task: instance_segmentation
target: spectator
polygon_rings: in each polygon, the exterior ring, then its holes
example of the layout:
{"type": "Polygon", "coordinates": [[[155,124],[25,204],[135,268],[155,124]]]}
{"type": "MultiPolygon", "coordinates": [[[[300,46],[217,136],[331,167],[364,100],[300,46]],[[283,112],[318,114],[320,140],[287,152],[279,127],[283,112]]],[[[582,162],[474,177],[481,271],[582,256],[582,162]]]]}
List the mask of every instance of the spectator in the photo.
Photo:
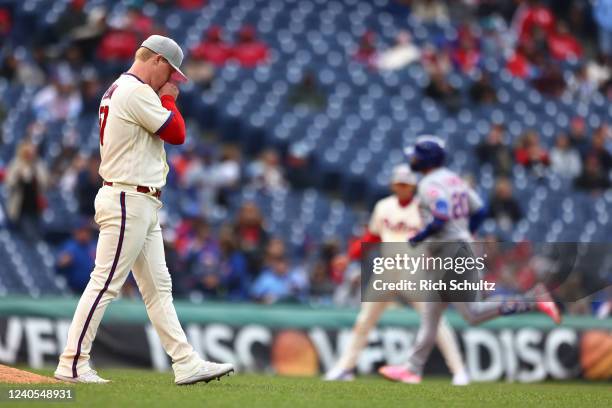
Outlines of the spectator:
{"type": "Polygon", "coordinates": [[[509,33],[508,24],[499,14],[494,14],[487,16],[481,20],[481,27],[483,31],[482,35],[480,36],[481,48],[483,55],[507,55],[512,49],[514,45],[512,37],[509,33]]]}
{"type": "Polygon", "coordinates": [[[26,238],[35,241],[40,238],[39,218],[45,206],[43,193],[48,183],[46,169],[42,162],[38,159],[36,147],[30,141],[24,141],[18,147],[16,156],[8,166],[5,177],[5,184],[8,192],[7,209],[7,215],[9,219],[23,234],[26,238]]]}
{"type": "Polygon", "coordinates": [[[331,304],[332,302],[335,286],[327,274],[324,265],[321,263],[316,263],[312,269],[310,274],[309,283],[310,288],[309,297],[310,301],[314,303],[325,304],[331,304]]]}
{"type": "Polygon", "coordinates": [[[525,0],[522,4],[516,11],[513,24],[515,28],[518,40],[522,43],[529,42],[533,42],[533,37],[534,29],[538,28],[544,32],[546,36],[551,35],[554,31],[556,24],[556,20],[550,9],[540,0],[525,0]]]}
{"type": "Polygon", "coordinates": [[[506,177],[497,179],[494,192],[490,200],[489,216],[494,219],[503,230],[510,230],[514,224],[522,218],[522,212],[519,204],[513,196],[512,185],[510,180],[506,177]]]}
{"type": "Polygon", "coordinates": [[[567,86],[567,94],[572,98],[587,101],[590,99],[597,90],[597,84],[589,79],[586,67],[584,65],[577,68],[569,78],[567,86]]]}
{"type": "Polygon", "coordinates": [[[141,6],[134,3],[135,4],[130,5],[125,16],[126,20],[124,27],[136,34],[139,43],[140,43],[156,32],[153,19],[142,13],[141,6]]]}
{"type": "Polygon", "coordinates": [[[40,90],[35,96],[32,105],[37,120],[43,123],[76,119],[82,110],[82,98],[77,87],[78,83],[74,75],[65,64],[57,68],[57,69],[52,83],[40,90]]]}
{"type": "Polygon", "coordinates": [[[186,162],[178,169],[183,172],[179,174],[182,187],[188,189],[193,195],[203,213],[206,214],[210,211],[214,210],[217,192],[214,181],[213,173],[214,165],[214,152],[208,146],[201,145],[194,147],[194,152],[186,151],[185,156],[186,162]]]}
{"type": "Polygon", "coordinates": [[[569,137],[566,134],[562,133],[557,136],[553,150],[552,148],[550,154],[551,168],[554,172],[564,178],[571,179],[576,178],[581,172],[582,165],[580,153],[574,148],[571,145],[569,137]]]}
{"type": "Polygon", "coordinates": [[[8,36],[11,30],[12,26],[11,15],[8,9],[6,8],[1,7],[0,10],[0,39],[3,39],[8,36]]]}
{"type": "Polygon", "coordinates": [[[585,157],[587,153],[590,148],[590,144],[587,137],[586,126],[585,119],[579,116],[575,116],[570,123],[569,137],[571,146],[577,150],[581,156],[581,157],[585,157]]]}
{"type": "Polygon", "coordinates": [[[119,25],[105,33],[100,42],[97,52],[97,57],[103,62],[117,62],[124,63],[131,60],[140,44],[139,38],[137,34],[126,26],[127,21],[122,21],[119,25]]]}
{"type": "Polygon", "coordinates": [[[361,267],[359,262],[354,262],[348,263],[348,257],[344,256],[340,256],[336,262],[341,263],[344,269],[343,274],[343,281],[338,285],[336,287],[333,298],[333,301],[336,306],[353,307],[359,307],[361,304],[361,267]]]}
{"type": "Polygon", "coordinates": [[[83,26],[87,23],[87,14],[84,12],[85,0],[71,0],[69,6],[64,11],[57,21],[54,26],[55,37],[60,41],[62,41],[68,38],[76,28],[83,26]]]}
{"type": "Polygon", "coordinates": [[[437,74],[444,76],[448,75],[452,69],[452,64],[450,54],[447,48],[439,49],[429,43],[423,47],[422,62],[423,66],[430,76],[437,74]]]}
{"type": "Polygon", "coordinates": [[[541,167],[549,165],[549,156],[546,150],[541,146],[539,136],[535,131],[531,130],[523,134],[515,151],[515,161],[519,164],[536,172],[541,174],[541,167]]]}
{"type": "Polygon", "coordinates": [[[309,156],[310,154],[310,149],[302,143],[299,142],[291,144],[289,148],[287,155],[285,168],[287,173],[287,180],[292,186],[298,189],[303,189],[313,184],[313,176],[309,165],[311,161],[309,156]]]}
{"type": "Polygon", "coordinates": [[[450,84],[442,74],[434,73],[430,77],[429,83],[424,90],[425,96],[429,97],[444,105],[449,112],[454,112],[458,111],[462,104],[460,92],[450,84]]]}
{"type": "Polygon", "coordinates": [[[91,68],[84,70],[82,74],[81,91],[83,107],[83,114],[98,114],[99,106],[104,91],[95,69],[91,68]]]}
{"type": "Polygon", "coordinates": [[[86,158],[79,154],[78,149],[72,146],[67,146],[65,145],[56,159],[52,162],[50,170],[50,176],[52,180],[58,180],[57,185],[64,194],[70,194],[74,195],[75,193],[79,175],[86,165],[86,158]]]}
{"type": "Polygon", "coordinates": [[[268,191],[272,191],[285,189],[287,186],[284,176],[278,153],[272,149],[266,149],[261,153],[260,158],[249,167],[249,174],[251,181],[251,185],[256,188],[268,191]]]}
{"type": "Polygon", "coordinates": [[[607,125],[602,125],[597,128],[593,135],[590,149],[587,155],[591,155],[596,156],[603,172],[607,174],[612,170],[612,156],[606,147],[606,143],[608,136],[608,129],[607,125]]]}
{"type": "Polygon", "coordinates": [[[288,99],[290,104],[295,106],[298,105],[304,106],[314,110],[321,110],[325,108],[327,101],[326,95],[316,82],[316,78],[313,72],[309,71],[304,74],[304,75],[300,83],[295,86],[291,92],[288,99]]]}
{"type": "Polygon", "coordinates": [[[216,26],[211,26],[206,34],[206,39],[201,42],[191,50],[191,55],[193,59],[206,62],[218,67],[225,65],[232,56],[232,49],[230,45],[223,40],[222,27],[214,25],[216,26]]]}
{"type": "Polygon", "coordinates": [[[77,46],[71,45],[64,49],[64,51],[61,58],[65,61],[67,65],[71,72],[75,73],[75,76],[80,77],[84,76],[86,74],[91,76],[91,72],[83,72],[85,71],[89,71],[94,68],[88,66],[80,49],[77,46]]]}
{"type": "Polygon", "coordinates": [[[529,54],[528,48],[524,47],[523,45],[519,45],[515,51],[508,60],[506,64],[506,69],[514,76],[519,78],[528,79],[534,77],[535,71],[533,66],[528,56],[529,54]]]}
{"type": "Polygon", "coordinates": [[[505,130],[503,124],[493,124],[486,140],[480,143],[477,147],[476,152],[479,159],[480,163],[487,163],[492,165],[496,175],[510,175],[513,163],[512,152],[504,140],[505,130]]]}
{"type": "Polygon", "coordinates": [[[74,293],[82,293],[89,281],[90,275],[95,265],[96,241],[93,236],[91,229],[91,225],[89,220],[83,219],[73,232],[73,237],[66,242],[64,244],[60,250],[56,265],[58,272],[66,277],[68,285],[74,293]]]}
{"type": "Polygon", "coordinates": [[[518,45],[525,47],[526,50],[528,50],[528,56],[531,56],[532,61],[536,57],[549,58],[549,36],[541,27],[537,26],[532,26],[532,32],[527,36],[519,41],[518,45]]]}
{"type": "Polygon", "coordinates": [[[224,298],[230,301],[244,301],[248,299],[251,280],[248,269],[247,260],[243,253],[238,250],[236,240],[233,229],[229,226],[223,226],[219,233],[219,244],[221,251],[220,275],[224,292],[224,298]]]}
{"type": "Polygon", "coordinates": [[[188,144],[183,150],[175,152],[171,155],[169,161],[171,162],[172,168],[176,175],[179,183],[185,183],[185,176],[188,170],[194,163],[194,162],[201,152],[197,151],[200,149],[204,155],[210,155],[207,149],[203,148],[196,143],[188,144]]]}
{"type": "Polygon", "coordinates": [[[452,59],[457,69],[465,74],[470,74],[475,72],[480,63],[481,56],[477,40],[469,28],[464,27],[459,30],[458,38],[459,36],[458,42],[452,53],[452,59]]]}
{"type": "Polygon", "coordinates": [[[608,101],[612,101],[612,78],[608,80],[601,86],[600,90],[605,97],[606,97],[608,101]]]}
{"type": "Polygon", "coordinates": [[[262,260],[261,255],[266,247],[268,242],[268,234],[264,227],[262,214],[256,204],[248,202],[243,204],[239,210],[234,229],[238,249],[244,253],[247,259],[248,268],[250,274],[255,275],[261,270],[262,264],[262,260]]]}
{"type": "Polygon", "coordinates": [[[343,273],[346,268],[346,262],[348,262],[348,257],[341,258],[339,243],[335,241],[330,241],[322,244],[319,251],[318,258],[311,269],[310,278],[310,298],[319,303],[331,303],[333,294],[335,289],[335,283],[341,283],[343,278],[343,273]],[[333,274],[338,274],[335,279],[333,274]]]}
{"type": "Polygon", "coordinates": [[[0,66],[0,76],[12,82],[15,82],[23,85],[37,87],[43,85],[45,81],[45,73],[37,65],[26,60],[22,57],[18,58],[15,53],[7,52],[0,66]]]}
{"type": "Polygon", "coordinates": [[[612,57],[612,0],[597,0],[594,5],[593,11],[594,19],[598,26],[599,44],[599,51],[608,57],[612,57]]]}
{"type": "Polygon", "coordinates": [[[82,25],[73,29],[72,31],[71,38],[72,44],[79,49],[85,60],[89,61],[93,60],[99,47],[99,44],[107,30],[107,12],[103,7],[97,6],[99,7],[93,7],[87,16],[87,21],[82,25]]]}
{"type": "Polygon", "coordinates": [[[99,189],[102,185],[103,181],[99,174],[100,159],[97,153],[90,155],[85,168],[78,174],[76,189],[76,195],[78,203],[79,214],[88,217],[93,217],[95,214],[94,201],[99,189]]]}
{"type": "Polygon", "coordinates": [[[449,17],[448,9],[444,1],[436,0],[416,0],[412,2],[412,15],[419,21],[423,23],[429,23],[442,25],[448,23],[449,17]]]}
{"type": "Polygon", "coordinates": [[[577,60],[581,58],[583,53],[582,47],[578,41],[569,31],[568,25],[561,21],[557,23],[557,28],[548,38],[548,48],[552,57],[559,60],[577,60]]]}
{"type": "Polygon", "coordinates": [[[261,303],[268,304],[283,302],[305,302],[308,291],[308,282],[300,268],[292,268],[286,255],[284,245],[282,241],[278,239],[271,239],[266,249],[266,255],[265,268],[256,280],[251,290],[251,295],[253,299],[261,303]]]}
{"type": "Polygon", "coordinates": [[[229,203],[230,197],[237,190],[239,186],[241,175],[241,170],[240,159],[241,153],[239,149],[235,146],[228,145],[223,147],[219,162],[213,166],[213,184],[217,191],[216,200],[216,204],[227,207],[229,203]]]}
{"type": "Polygon", "coordinates": [[[610,180],[603,170],[599,161],[596,155],[588,155],[585,160],[583,170],[580,176],[575,181],[575,187],[578,189],[590,192],[594,194],[599,194],[610,187],[610,180]]]}
{"type": "Polygon", "coordinates": [[[255,31],[253,27],[249,26],[243,26],[238,35],[238,41],[233,50],[233,55],[242,67],[251,68],[261,64],[267,63],[269,56],[269,51],[267,45],[255,37],[255,31]]]}
{"type": "Polygon", "coordinates": [[[609,61],[612,61],[612,59],[608,59],[604,54],[598,53],[595,58],[588,61],[586,66],[587,76],[590,81],[596,84],[597,88],[601,88],[604,83],[610,79],[612,74],[609,61]]]}
{"type": "Polygon", "coordinates": [[[479,75],[477,80],[471,86],[469,92],[470,98],[474,104],[488,105],[493,104],[497,102],[497,95],[495,89],[491,83],[490,77],[488,73],[482,71],[479,75]]]}
{"type": "Polygon", "coordinates": [[[220,269],[221,255],[219,244],[211,232],[210,227],[206,221],[202,218],[193,221],[193,234],[190,238],[186,252],[184,264],[188,271],[190,276],[195,280],[194,288],[198,289],[208,299],[212,299],[219,298],[222,292],[221,281],[221,273],[220,269]]]}
{"type": "Polygon", "coordinates": [[[384,70],[399,70],[419,60],[421,55],[420,48],[412,42],[412,37],[408,31],[403,30],[397,35],[395,45],[380,54],[377,59],[376,64],[377,68],[384,70]]]}
{"type": "Polygon", "coordinates": [[[375,41],[376,43],[376,37],[375,33],[371,31],[366,31],[360,40],[359,45],[357,51],[354,56],[355,60],[370,67],[376,67],[377,55],[375,41]]]}
{"type": "Polygon", "coordinates": [[[543,64],[538,76],[532,80],[532,84],[541,94],[553,97],[559,97],[565,89],[566,85],[561,71],[558,65],[546,60],[543,64]]]}

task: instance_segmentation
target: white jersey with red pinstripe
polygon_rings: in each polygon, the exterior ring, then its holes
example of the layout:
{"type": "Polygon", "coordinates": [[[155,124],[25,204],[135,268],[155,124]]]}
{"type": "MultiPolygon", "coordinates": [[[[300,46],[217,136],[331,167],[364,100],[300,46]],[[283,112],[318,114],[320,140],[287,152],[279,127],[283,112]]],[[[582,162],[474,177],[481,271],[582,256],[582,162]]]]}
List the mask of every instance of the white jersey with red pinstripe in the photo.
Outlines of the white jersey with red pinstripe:
{"type": "Polygon", "coordinates": [[[405,242],[422,228],[421,218],[419,212],[418,200],[414,199],[409,203],[405,205],[401,205],[396,195],[392,195],[378,201],[373,210],[368,228],[371,233],[379,236],[383,242],[405,242]]]}
{"type": "Polygon", "coordinates": [[[106,92],[100,106],[100,148],[102,160],[99,173],[109,183],[101,187],[95,199],[95,221],[100,227],[94,270],[77,306],[68,334],[66,346],[60,358],[55,374],[58,378],[76,381],[91,374],[90,355],[92,344],[107,306],[119,293],[131,271],[141,293],[150,319],[166,352],[171,358],[176,382],[180,383],[196,375],[203,366],[203,362],[188,341],[181,327],[172,302],[172,283],[165,259],[159,213],[162,203],[157,196],[140,192],[132,186],[161,188],[165,183],[168,167],[162,139],[156,133],[170,121],[175,113],[164,108],[160,99],[151,87],[130,74],[123,74],[106,92]]]}
{"type": "Polygon", "coordinates": [[[99,111],[101,162],[99,172],[103,179],[109,182],[160,188],[164,186],[169,169],[166,159],[164,144],[158,134],[171,119],[173,113],[161,105],[160,98],[151,87],[132,74],[124,73],[111,85],[102,98],[99,111]]]}

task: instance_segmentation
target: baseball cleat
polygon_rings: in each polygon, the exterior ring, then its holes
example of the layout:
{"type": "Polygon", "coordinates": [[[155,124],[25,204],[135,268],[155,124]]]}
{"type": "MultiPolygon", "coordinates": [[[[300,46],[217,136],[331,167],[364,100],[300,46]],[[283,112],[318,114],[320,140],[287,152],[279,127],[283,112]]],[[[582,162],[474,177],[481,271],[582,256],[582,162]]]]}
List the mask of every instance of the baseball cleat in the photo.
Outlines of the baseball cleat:
{"type": "Polygon", "coordinates": [[[378,371],[380,375],[387,379],[408,384],[419,384],[423,378],[419,375],[414,373],[408,369],[402,366],[396,366],[388,365],[380,368],[378,371]]]}
{"type": "Polygon", "coordinates": [[[346,369],[339,367],[334,367],[326,373],[324,377],[324,381],[352,381],[355,379],[354,370],[350,369],[346,369]]]}
{"type": "Polygon", "coordinates": [[[105,384],[110,382],[110,380],[102,379],[104,378],[99,377],[95,370],[92,370],[84,374],[80,375],[75,378],[61,375],[56,373],[54,374],[54,378],[63,381],[73,383],[100,384],[105,384]]]}
{"type": "Polygon", "coordinates": [[[553,299],[549,292],[543,284],[538,284],[534,289],[535,294],[536,298],[536,305],[538,310],[543,313],[547,315],[557,324],[561,324],[561,315],[559,309],[553,299]]]}
{"type": "Polygon", "coordinates": [[[469,376],[465,370],[462,370],[457,373],[453,375],[452,381],[452,385],[457,386],[465,386],[470,384],[470,380],[469,376]]]}
{"type": "Polygon", "coordinates": [[[227,375],[229,376],[230,373],[234,372],[234,368],[232,364],[221,364],[205,361],[202,365],[199,371],[195,374],[182,380],[174,382],[177,385],[185,385],[194,384],[199,382],[203,382],[207,383],[214,379],[220,380],[222,376],[227,375]]]}

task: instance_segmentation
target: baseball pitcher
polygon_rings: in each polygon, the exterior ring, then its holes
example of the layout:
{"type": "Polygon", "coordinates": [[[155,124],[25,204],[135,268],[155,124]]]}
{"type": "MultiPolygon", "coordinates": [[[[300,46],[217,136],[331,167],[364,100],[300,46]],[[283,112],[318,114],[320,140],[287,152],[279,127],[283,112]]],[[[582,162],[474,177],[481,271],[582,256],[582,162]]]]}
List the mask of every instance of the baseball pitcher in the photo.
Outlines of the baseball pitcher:
{"type": "Polygon", "coordinates": [[[166,265],[159,216],[161,194],[169,168],[166,159],[164,142],[177,145],[184,143],[186,133],[184,120],[175,103],[179,92],[175,82],[187,80],[180,69],[184,54],[176,42],[167,37],[152,35],[144,41],[136,53],[133,65],[112,84],[102,98],[99,110],[101,165],[99,171],[104,182],[95,199],[95,220],[100,228],[95,265],[88,284],[80,299],[69,330],[66,347],[60,358],[55,377],[65,381],[83,383],[107,383],[89,365],[91,346],[107,305],[116,297],[131,270],[141,293],[149,317],[160,338],[166,353],[171,357],[176,384],[181,385],[216,379],[233,371],[233,365],[203,361],[190,345],[180,324],[173,304],[170,275],[166,265]]]}

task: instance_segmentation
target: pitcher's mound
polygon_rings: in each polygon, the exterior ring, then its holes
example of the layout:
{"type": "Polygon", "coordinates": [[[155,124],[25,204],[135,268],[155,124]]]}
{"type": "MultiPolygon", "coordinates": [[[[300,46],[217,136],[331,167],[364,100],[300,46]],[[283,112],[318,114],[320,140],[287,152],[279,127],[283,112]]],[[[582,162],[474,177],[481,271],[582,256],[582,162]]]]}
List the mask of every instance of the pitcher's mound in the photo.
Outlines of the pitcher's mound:
{"type": "Polygon", "coordinates": [[[0,365],[0,383],[25,384],[50,383],[60,383],[62,382],[49,377],[43,376],[25,371],[3,365],[0,365]]]}

